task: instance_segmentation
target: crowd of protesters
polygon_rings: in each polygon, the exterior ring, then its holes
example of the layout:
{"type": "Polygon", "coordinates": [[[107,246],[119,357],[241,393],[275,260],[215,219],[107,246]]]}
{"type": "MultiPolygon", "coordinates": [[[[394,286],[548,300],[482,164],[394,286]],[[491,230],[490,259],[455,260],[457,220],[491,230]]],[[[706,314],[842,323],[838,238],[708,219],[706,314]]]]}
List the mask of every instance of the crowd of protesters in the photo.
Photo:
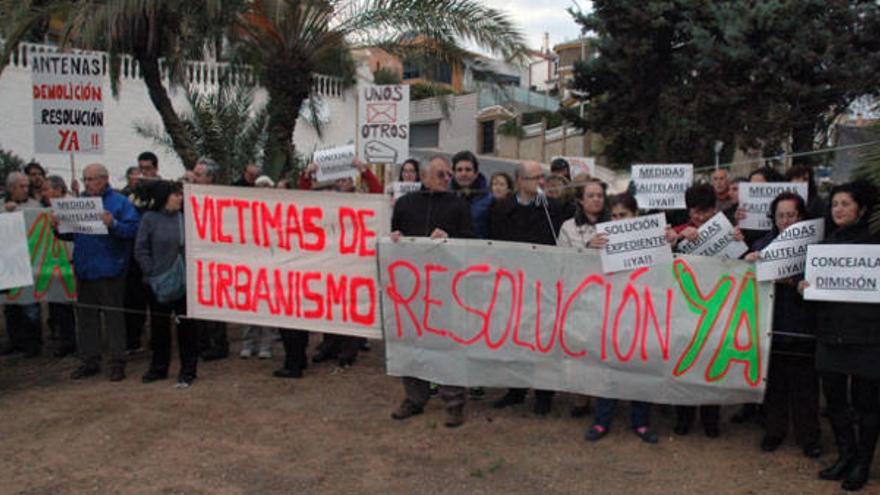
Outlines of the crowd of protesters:
{"type": "MultiPolygon", "coordinates": [[[[150,383],[168,378],[171,358],[171,329],[176,328],[180,363],[177,386],[185,389],[196,381],[198,362],[228,358],[230,349],[226,323],[186,319],[186,294],[160,294],[151,280],[180,271],[184,265],[183,193],[180,181],[163,181],[155,154],[146,152],[137,157],[137,166],[127,169],[125,186],[119,193],[110,187],[108,170],[100,164],[87,165],[82,174],[83,188],[47,172],[36,162],[6,176],[5,212],[49,206],[52,199],[76,194],[101,198],[108,235],[58,234],[59,239],[71,242],[78,292],[77,304],[48,303],[50,332],[57,343],[56,358],[78,353],[81,363],[70,376],[77,381],[101,373],[103,342],[107,344],[110,381],[124,380],[127,355],[140,350],[144,336],[149,334],[151,361],[141,381],[150,383]]],[[[880,426],[880,334],[876,330],[880,305],[850,302],[807,302],[802,298],[806,283],[801,275],[775,281],[771,353],[764,403],[744,405],[732,420],[760,422],[765,432],[759,447],[768,452],[778,449],[791,426],[797,443],[808,458],[820,457],[820,402],[822,395],[837,448],[838,460],[818,474],[821,479],[841,480],[843,489],[859,490],[867,483],[880,426]]],[[[390,237],[469,238],[596,249],[602,249],[609,240],[595,228],[600,222],[630,218],[643,214],[631,192],[609,195],[606,183],[585,174],[573,178],[566,160],[554,160],[547,171],[539,162],[523,161],[511,175],[498,171],[487,178],[481,171],[477,155],[465,150],[448,159],[437,155],[424,164],[412,159],[403,163],[396,178],[401,183],[420,183],[420,189],[395,199],[390,237]]],[[[877,244],[868,222],[878,193],[868,182],[837,184],[824,199],[818,192],[811,167],[792,166],[785,175],[766,165],[741,178],[732,178],[726,169],[715,169],[709,181],[695,183],[685,193],[686,211],[665,211],[670,225],[665,238],[674,250],[682,240],[696,240],[700,227],[720,211],[735,225],[746,215],[738,206],[738,185],[743,182],[807,182],[808,201],[793,193],[782,193],[770,204],[771,231],[734,230],[734,239],[745,241],[750,250],[742,258],[749,263],[786,228],[804,219],[825,218],[827,244],[877,244]]],[[[301,378],[307,365],[308,332],[251,325],[243,327],[240,358],[271,358],[273,343],[280,338],[284,349],[283,365],[273,375],[280,378],[301,378]]],[[[321,185],[316,179],[317,166],[311,163],[295,180],[275,182],[249,163],[232,186],[324,189],[337,193],[388,193],[367,165],[355,160],[358,181],[348,178],[321,185]]],[[[446,403],[448,428],[464,424],[468,389],[407,377],[402,379],[405,399],[390,415],[399,421],[420,414],[434,393],[446,403]]],[[[8,343],[2,354],[22,353],[27,359],[40,355],[43,346],[41,304],[4,305],[8,343]]],[[[326,333],[311,360],[313,364],[331,360],[344,369],[355,364],[359,353],[370,349],[365,339],[326,333]]],[[[618,400],[578,397],[570,413],[576,417],[587,415],[595,401],[595,414],[584,435],[587,441],[599,441],[610,431],[618,400]]],[[[719,437],[722,426],[719,405],[676,407],[675,435],[688,435],[698,415],[706,437],[719,437]]],[[[652,404],[635,400],[630,404],[632,432],[649,445],[659,441],[650,423],[652,404]]],[[[215,184],[220,169],[212,159],[201,159],[182,180],[199,184],[215,184]]],[[[491,404],[499,410],[526,402],[527,389],[510,389],[491,404]]],[[[546,416],[553,408],[554,391],[535,390],[533,413],[546,416]]],[[[480,397],[482,388],[469,393],[480,397]]]]}

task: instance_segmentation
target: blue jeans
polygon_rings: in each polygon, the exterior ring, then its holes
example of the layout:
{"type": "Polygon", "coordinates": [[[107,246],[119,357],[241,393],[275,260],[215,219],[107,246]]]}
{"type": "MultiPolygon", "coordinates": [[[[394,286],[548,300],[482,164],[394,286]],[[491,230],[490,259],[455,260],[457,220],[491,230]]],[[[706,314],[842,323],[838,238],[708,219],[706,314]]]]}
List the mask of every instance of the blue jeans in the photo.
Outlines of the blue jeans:
{"type": "MultiPolygon", "coordinates": [[[[618,401],[617,399],[598,398],[594,423],[603,427],[609,429],[612,422],[618,401]]],[[[637,401],[631,401],[631,428],[648,427],[650,422],[650,404],[645,402],[637,401]]]]}

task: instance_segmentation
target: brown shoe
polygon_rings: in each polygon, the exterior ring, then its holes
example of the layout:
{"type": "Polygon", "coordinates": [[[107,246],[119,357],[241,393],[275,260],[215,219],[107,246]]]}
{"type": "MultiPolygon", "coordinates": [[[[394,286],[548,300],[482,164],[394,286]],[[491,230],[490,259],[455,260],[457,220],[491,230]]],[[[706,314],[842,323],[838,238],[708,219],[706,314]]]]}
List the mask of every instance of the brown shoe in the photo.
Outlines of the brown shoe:
{"type": "Polygon", "coordinates": [[[398,408],[398,409],[391,413],[391,417],[396,420],[401,420],[417,415],[422,414],[424,408],[416,406],[407,400],[404,400],[398,408]]]}
{"type": "Polygon", "coordinates": [[[121,381],[125,379],[125,375],[124,368],[119,366],[111,368],[109,380],[115,382],[121,381]]]}
{"type": "Polygon", "coordinates": [[[455,428],[460,426],[464,424],[463,406],[457,406],[459,407],[454,407],[447,410],[447,419],[444,425],[449,428],[455,428]]]}

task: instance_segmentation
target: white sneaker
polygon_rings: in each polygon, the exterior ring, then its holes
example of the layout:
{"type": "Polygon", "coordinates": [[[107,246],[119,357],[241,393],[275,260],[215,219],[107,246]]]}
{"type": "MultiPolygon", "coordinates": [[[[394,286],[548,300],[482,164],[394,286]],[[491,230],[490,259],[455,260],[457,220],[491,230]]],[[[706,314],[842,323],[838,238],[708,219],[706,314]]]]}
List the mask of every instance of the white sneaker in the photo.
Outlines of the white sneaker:
{"type": "Polygon", "coordinates": [[[243,359],[247,359],[253,356],[253,351],[249,348],[243,348],[240,353],[240,357],[243,359]]]}
{"type": "Polygon", "coordinates": [[[259,359],[269,359],[273,356],[272,355],[271,351],[269,351],[263,350],[265,351],[260,351],[258,354],[259,359]]]}

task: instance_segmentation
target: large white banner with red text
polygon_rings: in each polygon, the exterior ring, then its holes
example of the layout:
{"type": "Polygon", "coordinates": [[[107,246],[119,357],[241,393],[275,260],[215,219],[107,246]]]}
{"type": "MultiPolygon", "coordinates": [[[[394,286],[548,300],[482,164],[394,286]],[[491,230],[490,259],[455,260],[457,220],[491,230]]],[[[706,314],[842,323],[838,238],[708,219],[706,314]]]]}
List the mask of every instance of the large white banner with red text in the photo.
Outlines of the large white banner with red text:
{"type": "Polygon", "coordinates": [[[195,318],[381,338],[381,319],[377,279],[376,246],[379,237],[388,234],[389,216],[388,202],[384,195],[374,195],[215,186],[187,185],[185,189],[187,289],[187,313],[195,318]]]}
{"type": "Polygon", "coordinates": [[[523,387],[563,391],[605,397],[674,404],[730,404],[762,401],[769,354],[772,283],[757,283],[753,266],[741,261],[689,255],[676,257],[673,262],[606,275],[596,251],[470,240],[404,239],[397,243],[381,240],[379,250],[388,374],[399,376],[416,376],[436,383],[466,386],[523,387]]]}

